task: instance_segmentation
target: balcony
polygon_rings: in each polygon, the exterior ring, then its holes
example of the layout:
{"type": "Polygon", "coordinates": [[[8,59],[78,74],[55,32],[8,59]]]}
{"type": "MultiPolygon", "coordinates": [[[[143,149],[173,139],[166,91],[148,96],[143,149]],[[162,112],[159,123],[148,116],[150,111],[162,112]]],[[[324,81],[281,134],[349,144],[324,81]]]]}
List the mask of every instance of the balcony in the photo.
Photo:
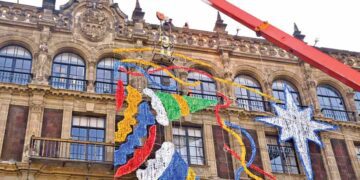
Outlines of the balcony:
{"type": "Polygon", "coordinates": [[[118,84],[105,82],[95,81],[95,89],[96,93],[103,94],[115,94],[117,86],[117,85],[118,84]]]}
{"type": "MultiPolygon", "coordinates": [[[[239,108],[242,108],[248,111],[263,112],[269,112],[273,113],[276,111],[272,108],[271,103],[272,102],[267,101],[251,99],[242,98],[238,98],[237,97],[236,102],[239,108]]],[[[282,103],[277,103],[277,105],[284,108],[286,104],[282,103]]],[[[309,106],[301,106],[300,104],[299,108],[306,108],[309,106]]]]}
{"type": "Polygon", "coordinates": [[[32,76],[32,74],[23,72],[16,72],[12,71],[0,70],[0,82],[9,83],[13,83],[17,84],[24,85],[28,84],[31,80],[32,76]]]}
{"type": "Polygon", "coordinates": [[[356,113],[351,111],[339,110],[323,108],[322,110],[321,108],[321,112],[325,117],[340,121],[351,121],[355,122],[357,121],[356,117],[356,113]]]}
{"type": "Polygon", "coordinates": [[[33,136],[31,139],[30,148],[30,159],[45,160],[52,160],[66,162],[86,162],[106,164],[113,164],[114,144],[110,143],[95,142],[83,141],[72,140],[52,138],[36,137],[33,136]]]}
{"type": "Polygon", "coordinates": [[[65,89],[79,91],[86,91],[86,88],[87,84],[86,80],[80,79],[76,79],[64,77],[60,77],[50,76],[50,83],[52,87],[61,89],[65,89]]]}

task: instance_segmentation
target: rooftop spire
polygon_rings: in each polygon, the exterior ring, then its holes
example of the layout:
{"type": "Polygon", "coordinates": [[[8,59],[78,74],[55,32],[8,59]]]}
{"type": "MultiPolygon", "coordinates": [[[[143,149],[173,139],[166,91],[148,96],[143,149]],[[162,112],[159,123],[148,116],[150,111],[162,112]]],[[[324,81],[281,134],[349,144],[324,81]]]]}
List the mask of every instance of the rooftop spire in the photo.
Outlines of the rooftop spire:
{"type": "Polygon", "coordinates": [[[225,31],[227,26],[222,19],[220,14],[218,10],[217,17],[217,18],[214,29],[215,32],[225,33],[227,31],[225,31]]]}
{"type": "Polygon", "coordinates": [[[135,21],[139,21],[143,20],[145,13],[146,12],[143,12],[139,2],[139,0],[136,0],[136,5],[132,15],[132,20],[135,21]]]}
{"type": "Polygon", "coordinates": [[[294,23],[294,29],[293,36],[298,39],[302,41],[304,40],[305,36],[306,35],[301,34],[301,32],[298,27],[296,23],[294,23]]]}

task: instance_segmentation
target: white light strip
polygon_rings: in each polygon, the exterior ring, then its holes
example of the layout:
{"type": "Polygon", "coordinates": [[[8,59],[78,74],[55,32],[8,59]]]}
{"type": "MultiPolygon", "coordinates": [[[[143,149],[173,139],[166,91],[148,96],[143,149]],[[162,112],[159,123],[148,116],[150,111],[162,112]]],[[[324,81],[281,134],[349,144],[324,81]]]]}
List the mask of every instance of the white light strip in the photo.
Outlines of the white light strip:
{"type": "Polygon", "coordinates": [[[154,91],[148,88],[144,88],[146,89],[143,89],[143,93],[151,98],[151,104],[152,108],[156,111],[157,115],[156,114],[156,119],[158,123],[164,126],[168,126],[169,124],[169,120],[167,116],[167,113],[161,101],[154,92],[154,91]]]}
{"type": "Polygon", "coordinates": [[[162,175],[167,168],[171,162],[173,155],[175,151],[174,144],[170,142],[164,142],[161,147],[155,154],[155,159],[151,159],[147,161],[147,168],[145,169],[139,169],[136,171],[136,175],[139,180],[155,180],[162,176],[162,175]]]}

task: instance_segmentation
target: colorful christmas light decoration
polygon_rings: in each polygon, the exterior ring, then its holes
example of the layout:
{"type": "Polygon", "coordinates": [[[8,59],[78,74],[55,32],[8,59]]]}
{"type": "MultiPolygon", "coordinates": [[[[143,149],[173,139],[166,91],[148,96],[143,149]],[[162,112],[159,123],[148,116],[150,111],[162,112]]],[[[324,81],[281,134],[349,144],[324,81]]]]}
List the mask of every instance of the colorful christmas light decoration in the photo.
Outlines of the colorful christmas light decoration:
{"type": "MultiPolygon", "coordinates": [[[[124,142],[115,155],[115,165],[122,165],[118,168],[114,177],[119,177],[137,170],[137,176],[144,178],[157,179],[183,179],[192,180],[196,178],[196,174],[186,163],[177,152],[173,148],[171,158],[167,158],[166,163],[163,155],[157,156],[155,160],[148,160],[147,170],[137,169],[145,162],[152,150],[155,142],[156,130],[156,126],[151,124],[155,121],[146,102],[142,103],[139,107],[139,113],[135,120],[134,117],[138,109],[138,105],[141,101],[141,94],[135,89],[130,86],[127,87],[128,95],[126,99],[128,106],[125,110],[125,115],[124,119],[118,123],[118,129],[123,132],[116,131],[116,142],[124,142]],[[149,125],[153,125],[149,129],[148,136],[143,146],[140,148],[139,138],[146,136],[146,128],[149,125]],[[132,158],[126,160],[129,154],[133,154],[132,158]],[[133,134],[130,135],[133,125],[135,128],[133,134]],[[149,117],[150,121],[145,120],[149,117]],[[135,126],[138,120],[139,124],[135,126]],[[126,139],[125,143],[122,139],[126,139]]],[[[176,120],[191,113],[216,105],[218,102],[215,100],[210,100],[194,97],[177,95],[158,92],[156,93],[149,89],[144,89],[143,93],[151,98],[151,106],[156,112],[156,121],[162,125],[167,126],[170,121],[176,120]]],[[[168,86],[164,86],[154,81],[147,71],[140,67],[131,63],[135,63],[147,65],[158,68],[148,72],[150,73],[161,70],[167,71],[171,69],[183,69],[187,71],[191,71],[203,74],[220,82],[233,85],[239,87],[243,86],[219,78],[213,77],[205,72],[195,69],[175,66],[163,67],[149,62],[138,60],[125,60],[122,62],[116,62],[114,69],[117,74],[120,66],[120,70],[135,76],[145,76],[151,83],[164,89],[173,88],[168,86]],[[138,72],[127,71],[126,68],[132,68],[137,70],[138,72]]],[[[218,104],[215,108],[215,114],[218,122],[221,127],[235,137],[241,147],[241,155],[239,158],[245,172],[251,177],[255,179],[262,179],[250,172],[247,168],[245,158],[246,150],[240,136],[224,124],[219,114],[220,109],[229,107],[231,101],[226,97],[221,94],[218,94],[225,100],[226,104],[222,105],[218,104]]],[[[121,108],[124,97],[123,83],[119,82],[116,95],[117,109],[121,108]]],[[[199,82],[192,83],[184,82],[176,78],[177,82],[186,86],[194,86],[199,84],[199,82]]],[[[249,166],[260,172],[263,172],[261,169],[253,165],[249,166]]],[[[164,146],[172,146],[164,142],[164,146]]],[[[231,155],[238,156],[234,151],[231,155]]],[[[228,147],[229,152],[233,151],[228,147]]],[[[238,173],[243,169],[238,169],[238,173]]],[[[157,151],[161,153],[164,151],[157,151]]],[[[264,174],[267,175],[265,171],[264,174]]]]}
{"type": "Polygon", "coordinates": [[[151,104],[152,108],[156,111],[156,120],[160,125],[167,126],[169,125],[169,120],[167,117],[167,113],[161,101],[158,97],[153,91],[154,90],[148,89],[150,88],[145,88],[143,91],[143,93],[151,98],[151,104]]]}
{"type": "Polygon", "coordinates": [[[128,103],[128,107],[125,110],[124,115],[124,119],[120,121],[117,125],[118,126],[118,130],[115,134],[115,142],[124,142],[128,134],[132,132],[132,128],[131,126],[135,125],[137,122],[134,116],[137,112],[138,108],[138,104],[142,101],[142,97],[140,92],[139,92],[134,88],[129,85],[127,88],[128,95],[126,98],[126,102],[128,103]]]}
{"type": "Polygon", "coordinates": [[[145,142],[143,146],[135,150],[133,157],[129,160],[123,165],[117,168],[116,172],[114,176],[115,177],[117,178],[130,173],[138,169],[147,159],[151,153],[153,149],[155,143],[156,137],[156,125],[152,125],[149,129],[149,135],[145,142]]]}
{"type": "Polygon", "coordinates": [[[269,125],[274,126],[278,128],[280,132],[279,137],[279,142],[284,142],[292,139],[294,143],[296,151],[298,155],[305,170],[308,179],[311,180],[314,178],[311,163],[308,141],[311,141],[322,147],[321,141],[317,134],[318,132],[326,130],[334,130],[337,128],[332,125],[312,120],[313,117],[312,112],[313,112],[312,107],[301,109],[297,106],[292,96],[287,87],[285,87],[285,93],[286,101],[285,108],[282,107],[273,103],[272,106],[275,110],[277,115],[276,117],[259,117],[255,120],[269,125]]]}
{"type": "Polygon", "coordinates": [[[125,164],[127,160],[127,156],[133,153],[135,148],[141,146],[141,138],[143,138],[147,136],[147,126],[149,126],[155,124],[155,120],[150,110],[150,108],[146,101],[140,104],[139,108],[139,112],[136,118],[138,122],[137,126],[134,128],[133,133],[126,138],[126,142],[120,145],[119,149],[115,151],[115,155],[114,162],[115,166],[121,165],[125,164]]]}
{"type": "Polygon", "coordinates": [[[145,169],[139,169],[136,171],[136,175],[139,180],[144,180],[157,179],[162,176],[162,175],[165,171],[169,165],[172,159],[172,157],[175,151],[175,149],[174,145],[170,142],[164,142],[161,147],[160,149],[155,152],[155,159],[151,159],[147,161],[147,168],[145,169]]]}

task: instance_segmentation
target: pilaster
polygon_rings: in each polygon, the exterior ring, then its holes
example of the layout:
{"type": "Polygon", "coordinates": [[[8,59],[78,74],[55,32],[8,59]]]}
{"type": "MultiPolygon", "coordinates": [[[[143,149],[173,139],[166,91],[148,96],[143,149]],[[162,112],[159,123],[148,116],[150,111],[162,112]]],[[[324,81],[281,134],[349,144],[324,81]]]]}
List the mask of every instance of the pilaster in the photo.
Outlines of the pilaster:
{"type": "Polygon", "coordinates": [[[1,157],[3,141],[4,141],[5,132],[7,120],[10,104],[10,99],[5,99],[7,100],[1,99],[0,108],[0,157],[1,157]]]}
{"type": "Polygon", "coordinates": [[[208,176],[215,177],[217,177],[217,171],[216,160],[215,149],[213,141],[212,124],[210,123],[205,123],[203,129],[204,144],[207,166],[208,164],[209,168],[208,176]]]}
{"type": "Polygon", "coordinates": [[[72,120],[73,106],[73,102],[67,101],[64,102],[63,117],[62,127],[61,138],[64,139],[70,139],[71,137],[71,132],[72,120]]]}
{"type": "Polygon", "coordinates": [[[345,141],[347,148],[348,152],[351,162],[353,169],[354,169],[355,175],[357,179],[360,179],[360,162],[357,157],[357,153],[355,149],[355,146],[353,140],[346,136],[345,137],[345,141]]]}
{"type": "Polygon", "coordinates": [[[28,118],[27,125],[24,142],[23,159],[24,162],[28,161],[28,157],[30,141],[32,136],[40,137],[41,135],[42,122],[43,118],[44,106],[44,92],[34,92],[31,98],[30,97],[29,110],[29,114],[28,118]]]}
{"type": "Polygon", "coordinates": [[[322,134],[321,133],[321,138],[323,142],[324,146],[324,154],[325,154],[324,158],[326,159],[326,163],[325,164],[328,168],[330,177],[328,178],[331,179],[335,179],[333,180],[340,179],[341,179],[339,171],[337,165],[335,157],[329,137],[322,134]]]}

